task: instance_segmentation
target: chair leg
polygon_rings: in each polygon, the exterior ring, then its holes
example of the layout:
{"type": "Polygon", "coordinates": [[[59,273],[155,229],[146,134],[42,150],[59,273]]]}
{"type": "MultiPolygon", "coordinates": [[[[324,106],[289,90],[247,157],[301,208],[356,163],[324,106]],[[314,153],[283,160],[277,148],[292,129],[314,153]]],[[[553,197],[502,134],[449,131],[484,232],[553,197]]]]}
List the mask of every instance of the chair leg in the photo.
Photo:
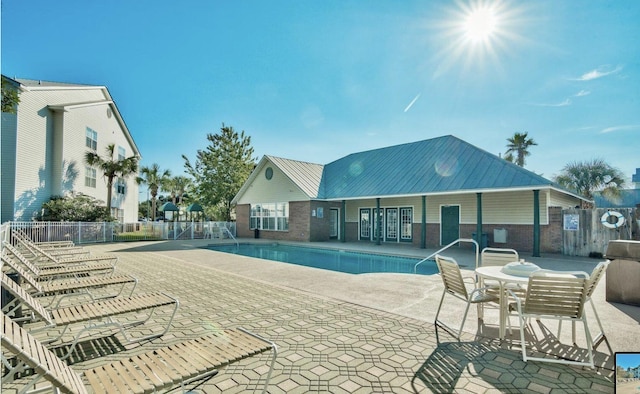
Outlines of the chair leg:
{"type": "Polygon", "coordinates": [[[444,299],[444,298],[446,294],[446,290],[444,291],[443,291],[442,295],[437,311],[435,318],[435,322],[434,322],[437,326],[438,322],[438,318],[444,299]]]}
{"type": "Polygon", "coordinates": [[[590,298],[589,300],[595,317],[599,327],[600,331],[600,333],[593,338],[593,347],[595,348],[599,345],[601,341],[605,342],[611,354],[613,354],[613,351],[606,336],[600,319],[592,299],[590,298]]]}
{"type": "Polygon", "coordinates": [[[467,303],[463,317],[463,319],[460,325],[460,327],[457,338],[459,341],[462,333],[462,332],[466,319],[471,304],[469,303],[467,303]]]}
{"type": "Polygon", "coordinates": [[[591,368],[594,368],[593,347],[593,342],[588,326],[587,321],[586,314],[583,313],[582,321],[584,326],[586,339],[589,358],[589,364],[591,368]]]}
{"type": "Polygon", "coordinates": [[[523,361],[526,362],[527,361],[526,346],[524,331],[525,321],[523,316],[519,313],[520,333],[521,344],[522,354],[523,361]]]}

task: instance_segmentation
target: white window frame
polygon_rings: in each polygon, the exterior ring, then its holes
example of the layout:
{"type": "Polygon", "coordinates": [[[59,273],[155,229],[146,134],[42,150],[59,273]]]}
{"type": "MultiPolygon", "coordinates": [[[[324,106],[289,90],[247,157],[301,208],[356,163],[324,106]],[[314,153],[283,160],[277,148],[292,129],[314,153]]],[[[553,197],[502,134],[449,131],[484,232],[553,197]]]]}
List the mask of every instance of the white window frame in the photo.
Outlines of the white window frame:
{"type": "Polygon", "coordinates": [[[85,186],[87,187],[96,188],[97,180],[97,170],[94,168],[86,165],[85,170],[85,186]]]}
{"type": "Polygon", "coordinates": [[[118,146],[118,160],[121,161],[125,159],[126,157],[126,152],[125,148],[118,146]]]}
{"type": "Polygon", "coordinates": [[[124,223],[124,209],[121,209],[112,207],[111,210],[111,216],[116,218],[117,221],[121,223],[124,223]]]}
{"type": "Polygon", "coordinates": [[[122,195],[126,194],[126,181],[122,178],[117,178],[116,182],[115,183],[116,193],[122,195]]]}
{"type": "Polygon", "coordinates": [[[95,151],[97,150],[97,139],[98,137],[97,132],[89,127],[86,127],[86,138],[85,145],[86,147],[95,151]]]}
{"type": "Polygon", "coordinates": [[[250,217],[249,222],[250,229],[268,230],[275,231],[289,231],[289,202],[278,202],[276,203],[265,203],[251,204],[250,211],[250,217]]]}

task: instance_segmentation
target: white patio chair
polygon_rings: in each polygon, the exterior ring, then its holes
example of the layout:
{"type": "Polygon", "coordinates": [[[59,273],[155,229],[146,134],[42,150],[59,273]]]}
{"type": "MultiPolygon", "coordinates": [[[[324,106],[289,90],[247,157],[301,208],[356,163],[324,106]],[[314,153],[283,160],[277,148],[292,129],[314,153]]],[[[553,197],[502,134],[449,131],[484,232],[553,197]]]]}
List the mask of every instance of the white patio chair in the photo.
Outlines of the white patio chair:
{"type": "MultiPolygon", "coordinates": [[[[469,285],[473,286],[470,292],[463,279],[457,262],[452,258],[439,255],[434,256],[443,281],[444,287],[443,293],[438,308],[435,319],[435,324],[443,327],[452,332],[458,331],[456,338],[459,340],[464,326],[470,305],[475,304],[479,305],[486,302],[498,302],[500,298],[495,294],[489,294],[486,287],[476,288],[474,278],[466,278],[471,281],[469,285]],[[453,329],[438,319],[442,305],[447,294],[455,297],[465,302],[466,306],[460,327],[458,330],[453,329]]],[[[482,318],[481,313],[479,308],[479,318],[482,318]]]]}
{"type": "Polygon", "coordinates": [[[545,270],[541,270],[530,274],[525,300],[510,290],[507,290],[516,301],[515,306],[519,317],[521,345],[523,361],[533,360],[537,361],[594,367],[593,352],[593,343],[584,311],[584,305],[587,299],[588,289],[588,279],[577,277],[576,275],[545,270]],[[530,318],[540,319],[552,319],[559,320],[560,324],[564,320],[573,322],[581,321],[584,325],[588,354],[588,361],[571,360],[555,358],[532,357],[527,355],[526,345],[524,333],[526,319],[530,318]]]}

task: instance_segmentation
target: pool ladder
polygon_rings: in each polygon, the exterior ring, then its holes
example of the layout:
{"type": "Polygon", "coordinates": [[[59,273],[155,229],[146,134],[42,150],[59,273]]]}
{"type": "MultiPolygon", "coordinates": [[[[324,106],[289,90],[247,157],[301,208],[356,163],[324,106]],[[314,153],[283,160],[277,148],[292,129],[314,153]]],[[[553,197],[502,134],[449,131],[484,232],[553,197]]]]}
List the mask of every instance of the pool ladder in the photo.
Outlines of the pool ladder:
{"type": "Polygon", "coordinates": [[[478,267],[479,255],[479,244],[473,239],[460,238],[438,250],[422,260],[415,264],[414,269],[414,274],[417,273],[417,267],[424,262],[432,259],[433,257],[449,248],[462,242],[469,242],[475,244],[475,266],[478,267]]]}
{"type": "Polygon", "coordinates": [[[224,230],[222,231],[227,233],[231,239],[233,239],[236,244],[236,247],[239,248],[239,243],[232,233],[231,232],[226,226],[225,226],[221,228],[224,230]]]}

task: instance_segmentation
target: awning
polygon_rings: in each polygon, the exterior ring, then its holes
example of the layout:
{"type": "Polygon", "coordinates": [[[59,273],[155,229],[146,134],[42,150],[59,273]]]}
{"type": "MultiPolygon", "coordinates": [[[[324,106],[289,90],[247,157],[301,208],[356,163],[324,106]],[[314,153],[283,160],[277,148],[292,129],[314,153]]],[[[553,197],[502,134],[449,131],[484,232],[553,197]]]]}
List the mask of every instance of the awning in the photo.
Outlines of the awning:
{"type": "Polygon", "coordinates": [[[188,212],[203,212],[203,209],[201,205],[197,203],[193,203],[189,205],[186,210],[188,212]]]}
{"type": "Polygon", "coordinates": [[[164,212],[174,211],[175,212],[179,211],[179,209],[176,205],[171,202],[165,202],[159,209],[159,211],[164,212]]]}

